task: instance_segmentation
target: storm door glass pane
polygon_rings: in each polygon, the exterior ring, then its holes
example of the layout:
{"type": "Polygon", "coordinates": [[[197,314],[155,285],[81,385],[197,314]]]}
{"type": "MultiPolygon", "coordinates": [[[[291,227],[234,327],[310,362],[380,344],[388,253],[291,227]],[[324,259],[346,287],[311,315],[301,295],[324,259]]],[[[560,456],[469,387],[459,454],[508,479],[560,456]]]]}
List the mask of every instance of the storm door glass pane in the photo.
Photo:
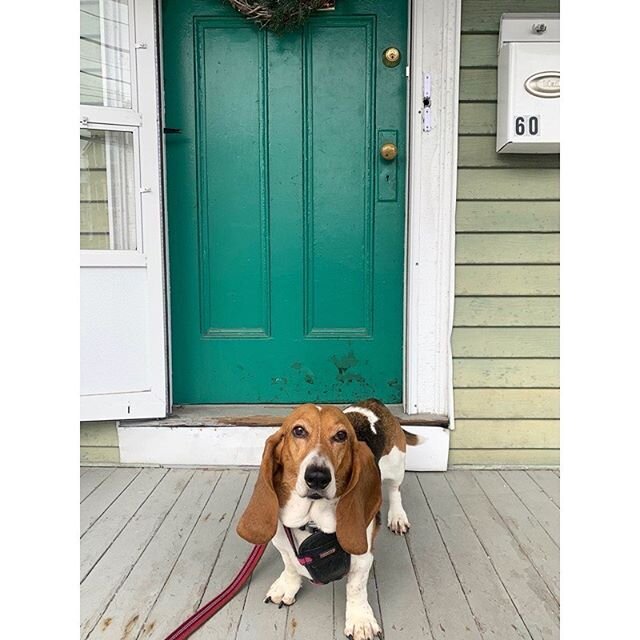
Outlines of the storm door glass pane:
{"type": "Polygon", "coordinates": [[[129,26],[129,11],[128,0],[80,0],[80,100],[81,104],[127,108],[132,108],[129,26]]]}
{"type": "Polygon", "coordinates": [[[133,134],[129,132],[80,129],[80,249],[103,249],[136,250],[135,184],[134,167],[133,134]]]}

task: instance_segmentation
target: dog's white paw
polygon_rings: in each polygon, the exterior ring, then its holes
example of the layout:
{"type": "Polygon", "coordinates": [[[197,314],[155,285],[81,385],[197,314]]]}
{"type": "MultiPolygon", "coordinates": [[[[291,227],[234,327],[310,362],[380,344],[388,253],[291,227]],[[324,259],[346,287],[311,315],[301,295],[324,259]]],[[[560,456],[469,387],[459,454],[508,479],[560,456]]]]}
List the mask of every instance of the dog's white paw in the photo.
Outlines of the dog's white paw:
{"type": "Polygon", "coordinates": [[[279,607],[292,605],[295,601],[295,597],[301,586],[302,580],[300,576],[283,571],[277,580],[273,583],[268,591],[264,602],[278,604],[279,607]]]}
{"type": "Polygon", "coordinates": [[[382,633],[369,604],[364,605],[347,607],[346,616],[346,623],[344,633],[350,640],[376,640],[382,637],[382,633]]]}
{"type": "Polygon", "coordinates": [[[408,532],[410,525],[405,510],[401,508],[399,509],[390,509],[388,515],[388,528],[395,534],[402,535],[408,532]]]}

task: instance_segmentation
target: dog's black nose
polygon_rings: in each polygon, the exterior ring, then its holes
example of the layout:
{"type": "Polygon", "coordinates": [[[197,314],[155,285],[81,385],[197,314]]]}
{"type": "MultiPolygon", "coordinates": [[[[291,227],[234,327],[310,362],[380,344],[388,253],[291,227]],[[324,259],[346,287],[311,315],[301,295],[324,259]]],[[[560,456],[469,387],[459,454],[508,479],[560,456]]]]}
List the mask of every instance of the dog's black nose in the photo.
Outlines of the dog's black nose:
{"type": "Polygon", "coordinates": [[[318,465],[309,465],[305,472],[304,479],[309,488],[316,491],[324,489],[331,481],[331,473],[329,467],[318,465]]]}

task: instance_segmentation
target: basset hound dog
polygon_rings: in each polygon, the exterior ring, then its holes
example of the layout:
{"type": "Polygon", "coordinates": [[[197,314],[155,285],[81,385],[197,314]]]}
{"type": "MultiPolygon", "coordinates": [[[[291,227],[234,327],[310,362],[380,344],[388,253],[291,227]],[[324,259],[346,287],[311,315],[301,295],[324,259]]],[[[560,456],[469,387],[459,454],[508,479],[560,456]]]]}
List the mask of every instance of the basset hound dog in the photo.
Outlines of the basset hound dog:
{"type": "Polygon", "coordinates": [[[382,402],[371,399],[340,410],[337,406],[308,404],[296,408],[284,421],[280,429],[266,440],[258,478],[251,499],[237,526],[238,535],[251,543],[264,545],[271,540],[282,556],[285,569],[267,592],[265,602],[288,606],[294,603],[304,577],[324,583],[347,575],[346,595],[345,635],[354,640],[372,640],[382,634],[367,598],[367,582],[373,559],[373,543],[379,528],[383,483],[387,485],[389,504],[387,524],[392,532],[401,535],[408,531],[410,524],[402,504],[400,489],[404,476],[406,446],[419,444],[422,439],[403,430],[398,420],[382,402]]]}

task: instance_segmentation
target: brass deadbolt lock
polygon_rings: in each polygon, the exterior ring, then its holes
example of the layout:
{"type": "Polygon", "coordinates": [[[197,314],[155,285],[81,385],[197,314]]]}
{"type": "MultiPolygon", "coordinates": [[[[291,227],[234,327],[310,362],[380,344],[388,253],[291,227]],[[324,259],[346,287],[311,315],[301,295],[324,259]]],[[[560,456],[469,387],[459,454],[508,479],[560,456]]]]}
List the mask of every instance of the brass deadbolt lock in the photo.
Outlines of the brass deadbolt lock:
{"type": "Polygon", "coordinates": [[[398,149],[396,145],[392,143],[386,143],[381,146],[380,151],[382,158],[388,161],[392,161],[396,158],[398,153],[398,149]]]}
{"type": "Polygon", "coordinates": [[[395,47],[390,47],[385,49],[383,53],[383,64],[388,67],[396,67],[400,62],[401,58],[401,54],[399,50],[395,47]]]}

